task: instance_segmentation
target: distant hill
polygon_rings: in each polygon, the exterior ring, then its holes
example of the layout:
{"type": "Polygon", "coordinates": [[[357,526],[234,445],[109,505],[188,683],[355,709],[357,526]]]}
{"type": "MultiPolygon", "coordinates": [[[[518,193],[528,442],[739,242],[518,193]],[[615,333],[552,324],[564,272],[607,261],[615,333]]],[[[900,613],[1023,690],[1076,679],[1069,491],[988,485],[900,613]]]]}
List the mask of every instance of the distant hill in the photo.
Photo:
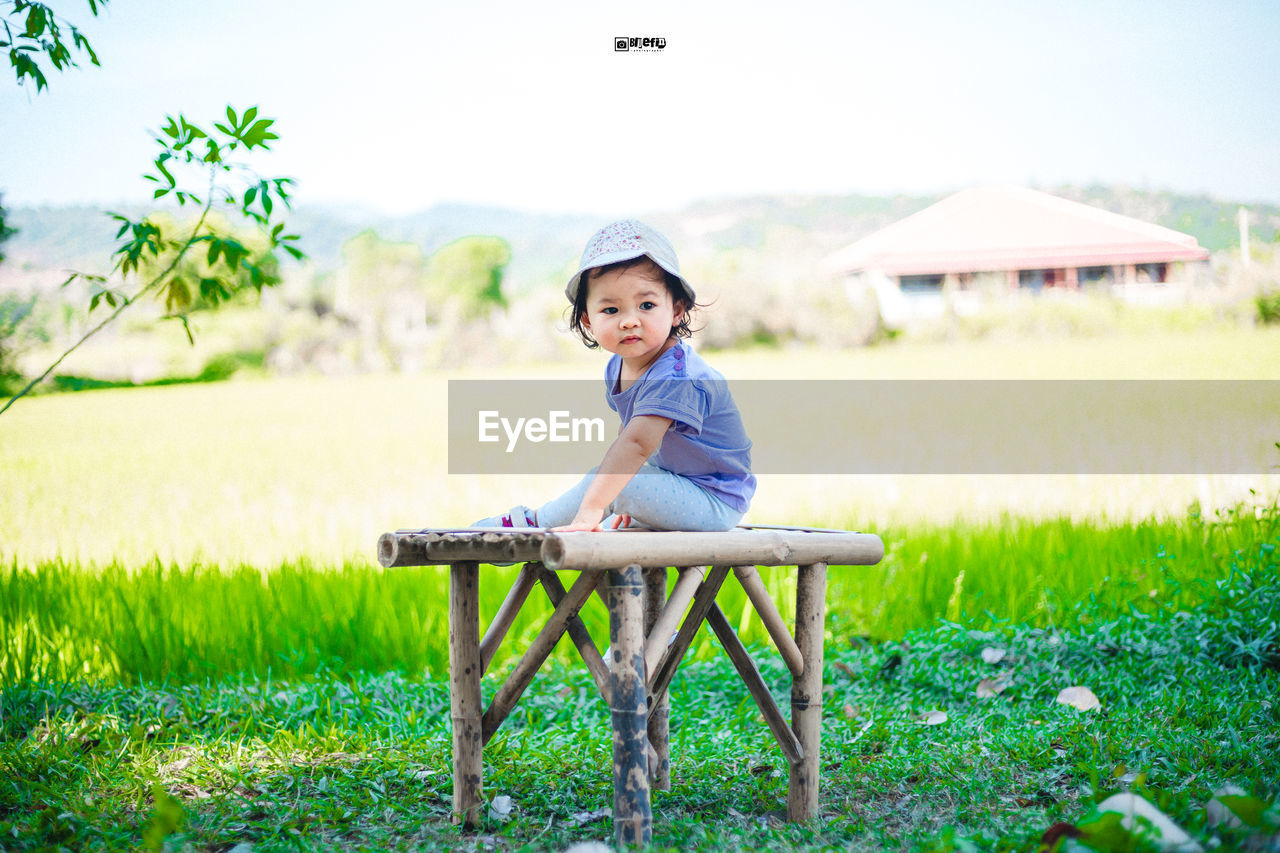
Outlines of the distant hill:
{"type": "Polygon", "coordinates": [[[1280,206],[1223,201],[1200,195],[1182,195],[1169,192],[1138,190],[1122,187],[1096,185],[1081,188],[1063,187],[1048,191],[1054,194],[1163,226],[1195,236],[1201,245],[1214,253],[1239,246],[1239,232],[1236,217],[1241,206],[1249,209],[1251,239],[1256,242],[1280,242],[1280,206]]]}
{"type": "MultiPolygon", "coordinates": [[[[790,226],[807,233],[815,246],[831,252],[944,198],[945,194],[922,196],[779,196],[732,198],[719,201],[697,203],[672,214],[671,219],[697,234],[701,224],[720,224],[712,234],[704,235],[719,248],[759,247],[764,234],[769,227],[790,226]]],[[[1238,246],[1237,211],[1243,206],[1249,208],[1252,238],[1259,242],[1280,242],[1280,205],[1243,204],[1204,196],[1132,189],[1125,186],[1096,186],[1039,188],[1046,192],[1190,234],[1213,253],[1238,246]]]]}
{"type": "MultiPolygon", "coordinates": [[[[389,217],[341,207],[312,206],[295,209],[287,219],[291,229],[303,235],[303,246],[321,272],[339,267],[343,242],[369,228],[384,239],[417,243],[427,254],[460,237],[476,234],[500,235],[512,245],[513,260],[507,276],[516,290],[548,279],[559,280],[574,264],[586,237],[601,223],[597,216],[543,214],[460,204],[441,204],[412,215],[389,217]]],[[[789,258],[817,259],[938,200],[943,196],[830,196],[754,196],[701,201],[673,211],[641,212],[641,217],[669,233],[683,255],[702,256],[739,249],[768,253],[776,247],[789,258]]],[[[8,210],[7,222],[20,230],[5,246],[9,259],[0,269],[0,281],[21,271],[73,269],[103,273],[115,242],[116,225],[100,208],[84,207],[19,207],[8,210]]],[[[1110,186],[1063,187],[1047,190],[1055,194],[1191,234],[1212,252],[1227,249],[1239,243],[1235,216],[1241,204],[1206,197],[1110,186]]],[[[1274,242],[1280,229],[1280,205],[1249,205],[1254,240],[1274,242]]],[[[120,211],[136,217],[142,209],[120,211]]]]}
{"type": "MultiPolygon", "coordinates": [[[[509,274],[512,279],[541,279],[563,267],[581,251],[581,242],[600,224],[597,217],[531,214],[494,208],[452,204],[436,206],[420,213],[395,218],[337,207],[312,206],[295,209],[285,217],[291,232],[303,235],[301,245],[320,272],[340,267],[342,245],[360,232],[371,229],[385,240],[417,243],[428,255],[448,243],[468,235],[489,234],[503,237],[512,245],[513,261],[509,274]]],[[[106,272],[119,225],[101,209],[84,206],[67,207],[19,207],[7,210],[6,222],[19,230],[5,245],[8,260],[0,268],[0,285],[8,272],[73,269],[86,272],[106,272]]],[[[146,212],[140,208],[119,211],[136,219],[146,212]]]]}

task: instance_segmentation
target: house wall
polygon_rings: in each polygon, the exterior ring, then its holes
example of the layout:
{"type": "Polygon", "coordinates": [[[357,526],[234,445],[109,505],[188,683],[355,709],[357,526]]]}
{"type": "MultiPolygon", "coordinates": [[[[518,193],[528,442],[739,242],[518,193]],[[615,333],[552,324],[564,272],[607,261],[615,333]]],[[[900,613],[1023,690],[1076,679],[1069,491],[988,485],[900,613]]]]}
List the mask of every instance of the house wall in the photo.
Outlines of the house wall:
{"type": "Polygon", "coordinates": [[[883,323],[890,328],[907,328],[915,324],[944,317],[949,309],[959,316],[978,314],[986,306],[1044,293],[1109,295],[1128,303],[1152,305],[1174,305],[1192,301],[1198,292],[1208,293],[1209,263],[1202,261],[1135,265],[1130,264],[1042,269],[1018,269],[937,275],[890,276],[879,270],[865,270],[854,273],[846,281],[851,293],[874,293],[883,323]]]}

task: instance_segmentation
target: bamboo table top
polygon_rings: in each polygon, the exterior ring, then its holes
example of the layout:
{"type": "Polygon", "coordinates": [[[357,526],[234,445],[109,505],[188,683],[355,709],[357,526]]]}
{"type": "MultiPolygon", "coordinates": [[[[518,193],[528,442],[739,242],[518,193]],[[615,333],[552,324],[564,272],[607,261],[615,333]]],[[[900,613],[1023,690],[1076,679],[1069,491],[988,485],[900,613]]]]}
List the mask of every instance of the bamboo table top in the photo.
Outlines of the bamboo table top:
{"type": "Polygon", "coordinates": [[[726,532],[699,532],[632,530],[563,533],[541,528],[432,528],[385,533],[378,541],[379,561],[384,568],[470,562],[492,563],[539,562],[553,570],[583,570],[618,569],[635,564],[645,568],[757,565],[764,566],[824,564],[831,565],[873,565],[883,558],[883,542],[874,534],[839,530],[745,525],[726,532]]]}

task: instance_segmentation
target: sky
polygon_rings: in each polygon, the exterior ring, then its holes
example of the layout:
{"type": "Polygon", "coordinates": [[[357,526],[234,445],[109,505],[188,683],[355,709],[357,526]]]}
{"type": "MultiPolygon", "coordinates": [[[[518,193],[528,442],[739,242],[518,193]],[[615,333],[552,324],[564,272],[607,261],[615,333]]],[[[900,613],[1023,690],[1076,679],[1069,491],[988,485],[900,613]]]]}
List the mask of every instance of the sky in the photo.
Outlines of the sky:
{"type": "Polygon", "coordinates": [[[145,202],[151,187],[140,178],[154,156],[152,134],[171,113],[211,124],[230,104],[275,118],[280,139],[257,166],[264,175],[295,178],[299,204],[323,203],[397,216],[451,201],[542,212],[622,216],[681,207],[694,201],[766,194],[932,194],[983,184],[1053,185],[1103,183],[1208,195],[1231,201],[1280,203],[1280,3],[1270,0],[1044,0],[849,0],[845,2],[682,0],[530,3],[524,0],[333,2],[329,0],[112,0],[96,20],[83,0],[55,0],[51,5],[88,35],[103,64],[52,74],[46,92],[0,84],[0,188],[5,206],[145,202]],[[619,36],[665,38],[662,50],[616,52],[619,36]]]}

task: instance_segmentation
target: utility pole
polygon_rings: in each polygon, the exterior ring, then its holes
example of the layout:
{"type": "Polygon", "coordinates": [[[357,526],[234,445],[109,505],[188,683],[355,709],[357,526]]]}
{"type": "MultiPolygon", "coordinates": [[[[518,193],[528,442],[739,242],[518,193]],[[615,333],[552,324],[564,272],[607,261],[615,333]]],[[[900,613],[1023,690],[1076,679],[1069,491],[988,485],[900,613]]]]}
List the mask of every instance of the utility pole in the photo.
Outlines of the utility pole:
{"type": "Polygon", "coordinates": [[[1238,209],[1236,218],[1239,229],[1241,253],[1244,266],[1247,268],[1251,266],[1251,258],[1249,240],[1249,214],[1247,209],[1243,206],[1238,209]]]}

